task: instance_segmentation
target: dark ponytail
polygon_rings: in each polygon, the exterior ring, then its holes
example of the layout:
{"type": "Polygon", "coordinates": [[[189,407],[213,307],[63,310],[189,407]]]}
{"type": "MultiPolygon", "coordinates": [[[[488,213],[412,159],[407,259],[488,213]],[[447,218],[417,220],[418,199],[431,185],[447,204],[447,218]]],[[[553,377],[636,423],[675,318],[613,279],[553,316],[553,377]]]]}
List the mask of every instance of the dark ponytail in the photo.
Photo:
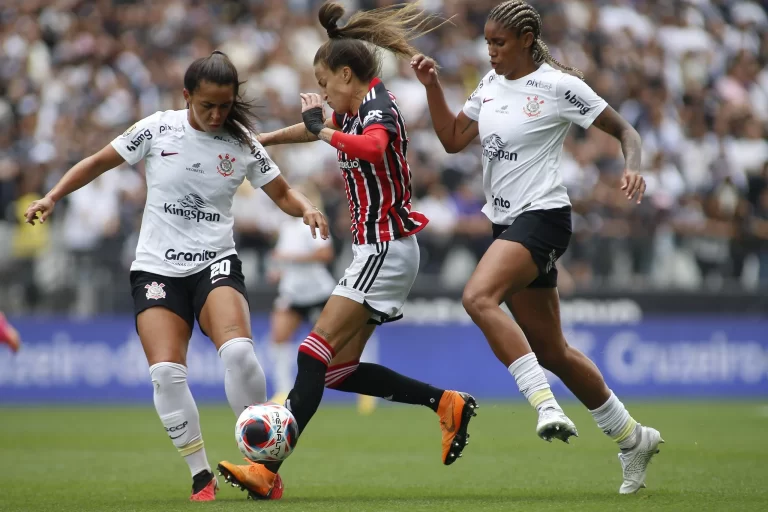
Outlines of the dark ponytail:
{"type": "Polygon", "coordinates": [[[231,109],[223,125],[224,130],[234,139],[244,146],[251,147],[251,135],[256,132],[255,123],[257,118],[252,111],[253,106],[251,102],[243,99],[239,93],[239,89],[243,82],[239,82],[237,69],[225,53],[216,50],[209,56],[195,60],[186,70],[184,78],[184,86],[191,95],[199,86],[202,81],[207,81],[219,85],[234,85],[234,101],[231,109]]]}
{"type": "Polygon", "coordinates": [[[344,6],[335,2],[327,2],[320,7],[318,18],[330,38],[317,51],[314,60],[314,64],[321,62],[334,72],[344,66],[349,66],[353,73],[362,81],[369,81],[379,73],[381,60],[374,48],[390,50],[399,58],[413,57],[419,51],[411,45],[410,41],[430,32],[446,22],[437,16],[426,13],[417,3],[393,5],[368,11],[355,12],[343,27],[338,27],[338,22],[345,13],[344,6]]]}

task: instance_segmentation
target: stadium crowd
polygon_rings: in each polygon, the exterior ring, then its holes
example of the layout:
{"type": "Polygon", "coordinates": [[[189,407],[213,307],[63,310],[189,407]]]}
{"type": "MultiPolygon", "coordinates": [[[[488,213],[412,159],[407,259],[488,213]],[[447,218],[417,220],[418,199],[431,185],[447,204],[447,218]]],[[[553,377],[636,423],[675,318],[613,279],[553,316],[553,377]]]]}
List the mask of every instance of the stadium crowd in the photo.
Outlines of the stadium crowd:
{"type": "MultiPolygon", "coordinates": [[[[194,59],[218,49],[228,54],[246,80],[246,96],[254,99],[264,132],[301,121],[299,92],[318,90],[312,71],[313,52],[326,38],[315,18],[320,0],[246,0],[209,2],[201,0],[3,0],[0,13],[0,305],[11,310],[113,310],[130,308],[127,273],[135,247],[145,194],[141,165],[113,170],[59,204],[50,222],[36,228],[22,223],[22,212],[76,162],[99,149],[136,121],[159,110],[184,108],[181,86],[184,69],[194,59]]],[[[531,2],[543,15],[543,36],[557,60],[583,70],[590,85],[638,129],[644,141],[643,172],[649,188],[641,207],[626,201],[618,189],[623,163],[617,142],[598,130],[571,129],[561,170],[574,205],[574,241],[562,262],[570,287],[768,287],[768,9],[765,2],[734,0],[574,0],[566,2],[540,0],[531,2]]],[[[490,240],[490,224],[479,211],[483,203],[479,151],[475,146],[448,156],[431,129],[424,90],[405,62],[386,60],[382,75],[408,122],[416,208],[431,217],[430,227],[418,236],[422,249],[421,286],[461,287],[490,240]]],[[[422,37],[415,45],[438,60],[451,109],[457,112],[489,67],[482,26],[494,0],[422,0],[423,7],[453,18],[454,27],[422,37]]],[[[334,148],[321,143],[268,148],[288,179],[321,200],[333,228],[339,271],[349,262],[349,215],[334,148]]],[[[265,283],[276,231],[286,216],[272,207],[264,194],[245,185],[240,189],[234,206],[238,242],[250,285],[265,283]]],[[[385,0],[346,0],[349,10],[368,9],[397,2],[385,0]]]]}

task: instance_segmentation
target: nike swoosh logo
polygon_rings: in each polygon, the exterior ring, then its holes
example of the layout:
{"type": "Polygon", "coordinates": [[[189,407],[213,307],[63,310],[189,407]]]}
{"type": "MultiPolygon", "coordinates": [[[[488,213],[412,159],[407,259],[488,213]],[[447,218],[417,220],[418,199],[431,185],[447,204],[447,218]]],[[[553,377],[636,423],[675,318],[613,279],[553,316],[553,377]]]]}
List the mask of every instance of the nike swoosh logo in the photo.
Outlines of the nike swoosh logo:
{"type": "Polygon", "coordinates": [[[169,156],[176,155],[179,153],[177,152],[166,153],[164,149],[162,152],[161,150],[161,156],[164,157],[169,156]]]}
{"type": "Polygon", "coordinates": [[[211,281],[211,284],[213,284],[223,279],[226,279],[226,277],[221,277],[211,281]]]}
{"type": "Polygon", "coordinates": [[[178,436],[174,437],[169,435],[170,439],[174,440],[172,439],[177,439],[184,435],[186,433],[183,433],[178,436]]]}
{"type": "Polygon", "coordinates": [[[488,99],[484,99],[483,102],[484,103],[491,101],[493,101],[493,98],[486,98],[488,99]]]}

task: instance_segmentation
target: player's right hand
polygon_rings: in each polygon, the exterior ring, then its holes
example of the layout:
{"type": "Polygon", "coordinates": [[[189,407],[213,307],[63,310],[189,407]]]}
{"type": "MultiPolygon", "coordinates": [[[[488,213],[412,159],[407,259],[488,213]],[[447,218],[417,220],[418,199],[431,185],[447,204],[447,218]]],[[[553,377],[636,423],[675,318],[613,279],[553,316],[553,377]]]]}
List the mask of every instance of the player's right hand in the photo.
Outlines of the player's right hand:
{"type": "Polygon", "coordinates": [[[43,224],[54,209],[55,201],[47,196],[39,200],[33,201],[27,209],[25,213],[26,222],[32,225],[35,225],[35,220],[39,220],[43,224]],[[38,213],[40,214],[38,218],[38,213]]]}
{"type": "Polygon", "coordinates": [[[428,86],[437,83],[437,66],[434,60],[421,54],[416,54],[411,60],[410,65],[415,72],[418,79],[423,85],[428,86]]]}

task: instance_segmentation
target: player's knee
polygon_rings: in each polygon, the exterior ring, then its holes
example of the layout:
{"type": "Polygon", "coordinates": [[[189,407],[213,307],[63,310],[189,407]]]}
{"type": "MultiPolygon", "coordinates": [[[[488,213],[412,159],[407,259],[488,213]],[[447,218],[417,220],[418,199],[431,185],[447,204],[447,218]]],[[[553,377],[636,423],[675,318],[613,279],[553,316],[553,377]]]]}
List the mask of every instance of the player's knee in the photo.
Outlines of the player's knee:
{"type": "Polygon", "coordinates": [[[464,291],[462,297],[462,305],[473,320],[482,315],[483,311],[494,306],[494,301],[486,294],[470,286],[467,286],[464,291]]]}
{"type": "Polygon", "coordinates": [[[255,354],[251,338],[236,338],[226,342],[220,347],[218,352],[228,371],[231,371],[252,374],[256,373],[263,374],[263,371],[255,354]]]}
{"type": "Polygon", "coordinates": [[[154,389],[156,394],[160,394],[169,392],[175,387],[187,385],[187,369],[184,365],[172,362],[160,362],[152,365],[149,370],[154,389]]]}

